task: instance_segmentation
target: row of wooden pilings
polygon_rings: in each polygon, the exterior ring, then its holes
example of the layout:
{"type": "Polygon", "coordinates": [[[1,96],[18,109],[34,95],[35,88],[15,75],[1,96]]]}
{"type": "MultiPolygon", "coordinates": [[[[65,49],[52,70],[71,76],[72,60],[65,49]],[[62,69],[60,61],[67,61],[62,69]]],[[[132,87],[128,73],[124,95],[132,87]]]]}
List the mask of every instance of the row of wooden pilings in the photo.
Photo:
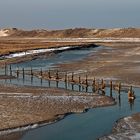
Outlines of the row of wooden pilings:
{"type": "Polygon", "coordinates": [[[121,89],[121,84],[120,82],[116,84],[115,82],[115,85],[111,79],[110,82],[111,83],[105,83],[107,82],[102,79],[100,80],[96,80],[95,78],[89,82],[88,77],[88,75],[85,75],[85,78],[81,78],[80,75],[78,77],[77,75],[75,76],[74,72],[69,73],[65,72],[60,72],[57,70],[56,71],[52,70],[48,70],[47,72],[42,70],[42,68],[41,67],[40,71],[36,70],[33,70],[31,66],[30,70],[25,70],[25,68],[19,69],[17,66],[16,70],[13,70],[10,64],[9,68],[9,72],[8,73],[8,68],[5,64],[5,75],[10,74],[10,76],[12,76],[16,74],[16,76],[18,79],[20,74],[23,80],[24,80],[26,75],[31,75],[31,81],[33,81],[33,77],[36,76],[40,78],[42,84],[42,79],[51,80],[49,81],[53,80],[58,81],[56,82],[62,81],[66,83],[69,83],[82,86],[86,88],[86,89],[90,86],[92,86],[93,90],[93,92],[97,92],[102,91],[104,93],[106,87],[110,87],[110,96],[112,96],[112,92],[113,90],[117,90],[120,95],[121,89]],[[61,74],[63,73],[63,75],[61,74]]]}

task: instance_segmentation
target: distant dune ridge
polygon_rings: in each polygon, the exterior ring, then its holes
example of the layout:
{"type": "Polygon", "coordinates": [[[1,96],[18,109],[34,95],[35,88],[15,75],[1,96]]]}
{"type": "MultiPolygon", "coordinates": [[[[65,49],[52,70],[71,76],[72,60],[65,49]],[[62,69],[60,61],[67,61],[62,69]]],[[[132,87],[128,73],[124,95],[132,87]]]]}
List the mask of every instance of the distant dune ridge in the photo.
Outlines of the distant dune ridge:
{"type": "Polygon", "coordinates": [[[0,29],[0,37],[33,37],[39,37],[56,38],[90,38],[95,37],[99,38],[106,37],[119,37],[136,38],[140,38],[140,28],[123,28],[105,29],[95,29],[77,28],[72,29],[56,30],[43,30],[45,29],[37,30],[25,31],[25,30],[14,28],[11,28],[7,29],[0,29]]]}

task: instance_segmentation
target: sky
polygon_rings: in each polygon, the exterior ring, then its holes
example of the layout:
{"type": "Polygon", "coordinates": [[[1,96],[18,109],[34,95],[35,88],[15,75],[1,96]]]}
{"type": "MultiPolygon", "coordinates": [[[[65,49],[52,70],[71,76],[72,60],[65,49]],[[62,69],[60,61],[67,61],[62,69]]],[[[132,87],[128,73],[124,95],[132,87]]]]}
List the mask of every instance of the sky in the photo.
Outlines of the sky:
{"type": "Polygon", "coordinates": [[[86,28],[112,28],[135,27],[140,27],[140,0],[0,0],[0,28],[4,28],[13,27],[25,29],[62,29],[79,27],[86,28]]]}

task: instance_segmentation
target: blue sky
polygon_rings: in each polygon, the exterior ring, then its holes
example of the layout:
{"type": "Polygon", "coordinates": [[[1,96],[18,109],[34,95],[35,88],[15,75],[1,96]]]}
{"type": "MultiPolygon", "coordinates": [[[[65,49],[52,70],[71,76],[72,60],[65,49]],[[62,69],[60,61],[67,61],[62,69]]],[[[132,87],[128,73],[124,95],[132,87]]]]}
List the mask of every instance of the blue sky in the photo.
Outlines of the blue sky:
{"type": "Polygon", "coordinates": [[[9,27],[14,27],[28,29],[40,28],[51,29],[55,29],[72,28],[76,27],[99,28],[103,28],[126,27],[140,27],[140,0],[0,0],[0,28],[9,27]]]}

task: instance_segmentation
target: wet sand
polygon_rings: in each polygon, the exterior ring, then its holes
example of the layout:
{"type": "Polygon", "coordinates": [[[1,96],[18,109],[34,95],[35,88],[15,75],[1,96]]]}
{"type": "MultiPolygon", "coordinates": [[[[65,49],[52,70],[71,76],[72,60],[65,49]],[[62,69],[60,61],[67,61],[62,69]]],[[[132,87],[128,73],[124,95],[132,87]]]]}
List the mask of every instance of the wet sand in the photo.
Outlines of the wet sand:
{"type": "MultiPolygon", "coordinates": [[[[140,86],[140,44],[135,45],[129,44],[110,44],[110,46],[104,48],[95,54],[93,55],[88,56],[86,59],[80,61],[68,63],[57,65],[58,69],[61,71],[66,71],[73,72],[75,73],[75,77],[78,77],[79,75],[84,78],[87,73],[89,79],[93,80],[94,76],[95,77],[98,79],[103,79],[101,78],[108,79],[114,79],[118,81],[120,81],[125,84],[137,86],[140,86]]],[[[105,45],[107,44],[102,44],[105,45]]]]}
{"type": "Polygon", "coordinates": [[[115,103],[113,99],[109,97],[97,94],[91,94],[76,92],[71,91],[67,90],[51,88],[23,87],[19,87],[11,85],[0,85],[0,109],[1,113],[0,118],[0,129],[2,134],[2,130],[7,130],[21,126],[24,126],[40,122],[46,123],[50,122],[54,122],[56,120],[65,116],[65,114],[70,113],[68,114],[75,113],[80,113],[86,110],[86,109],[104,106],[112,105],[115,103]]]}

